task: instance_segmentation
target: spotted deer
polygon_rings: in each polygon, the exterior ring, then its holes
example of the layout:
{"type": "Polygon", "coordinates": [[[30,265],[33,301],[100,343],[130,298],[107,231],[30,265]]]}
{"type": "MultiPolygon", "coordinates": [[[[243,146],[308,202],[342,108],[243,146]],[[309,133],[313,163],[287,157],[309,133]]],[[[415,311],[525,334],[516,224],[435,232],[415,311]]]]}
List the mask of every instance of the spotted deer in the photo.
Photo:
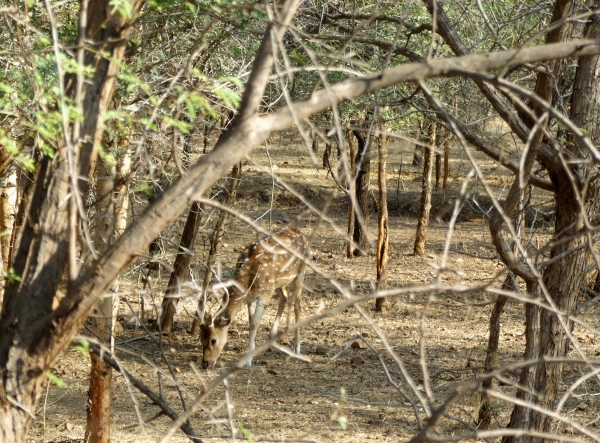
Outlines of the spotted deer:
{"type": "MultiPolygon", "coordinates": [[[[293,228],[279,230],[268,236],[248,245],[239,257],[232,283],[228,290],[229,296],[227,303],[212,318],[209,314],[204,315],[204,322],[200,328],[200,337],[203,347],[202,368],[212,368],[227,342],[228,329],[235,315],[245,302],[248,306],[249,318],[249,336],[248,351],[255,349],[255,338],[264,312],[276,290],[279,296],[279,306],[271,332],[272,336],[276,334],[280,319],[289,298],[289,293],[286,287],[292,283],[296,293],[294,308],[296,322],[299,322],[301,286],[304,269],[303,260],[308,253],[308,240],[300,230],[293,228]]],[[[298,330],[296,330],[295,341],[295,352],[300,353],[300,339],[298,330]]],[[[253,360],[249,360],[245,367],[250,368],[253,360]]]]}

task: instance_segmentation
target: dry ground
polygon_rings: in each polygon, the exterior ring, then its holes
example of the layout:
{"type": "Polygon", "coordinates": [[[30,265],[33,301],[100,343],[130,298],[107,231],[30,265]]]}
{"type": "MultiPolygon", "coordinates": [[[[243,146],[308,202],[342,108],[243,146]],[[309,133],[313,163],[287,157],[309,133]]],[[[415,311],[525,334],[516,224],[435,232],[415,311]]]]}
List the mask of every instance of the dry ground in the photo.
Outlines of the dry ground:
{"type": "MultiPolygon", "coordinates": [[[[410,392],[398,365],[391,359],[373,326],[382,332],[416,384],[424,390],[419,345],[424,331],[424,356],[434,403],[439,406],[456,388],[476,376],[485,356],[489,315],[495,298],[482,292],[465,296],[445,294],[429,297],[416,293],[391,298],[385,314],[374,313],[373,302],[363,305],[370,323],[353,308],[302,329],[303,353],[311,359],[310,363],[299,361],[272,350],[257,358],[252,369],[238,372],[228,381],[229,404],[222,389],[212,394],[192,421],[195,431],[211,442],[230,434],[229,427],[232,422],[240,435],[261,438],[342,442],[407,440],[417,432],[416,414],[386,377],[379,355],[386,364],[390,378],[404,391],[410,392]]],[[[333,197],[328,213],[342,233],[346,227],[346,199],[321,167],[314,167],[299,139],[287,134],[273,141],[267,156],[266,149],[257,151],[245,169],[235,209],[268,228],[269,224],[298,226],[310,235],[318,218],[288,192],[273,184],[264,168],[272,164],[276,175],[291,185],[315,206],[322,208],[329,196],[333,197]]],[[[391,253],[388,271],[388,288],[427,285],[436,276],[449,226],[442,216],[441,191],[434,198],[434,216],[428,233],[427,254],[421,258],[412,255],[420,188],[420,168],[412,166],[407,144],[394,143],[391,147],[388,169],[391,253]],[[398,173],[402,154],[402,174],[398,173]]],[[[30,442],[68,442],[83,439],[89,358],[73,348],[62,357],[53,372],[67,384],[64,388],[49,384],[30,433],[30,442]]],[[[480,187],[464,206],[450,244],[447,268],[441,280],[446,284],[478,286],[503,280],[503,267],[496,259],[486,223],[480,213],[491,206],[480,187]]],[[[184,299],[175,332],[159,342],[187,401],[199,393],[202,387],[240,356],[247,343],[247,315],[245,309],[238,315],[237,326],[214,370],[201,371],[194,368],[202,356],[199,341],[188,334],[194,303],[184,299]]],[[[322,225],[314,234],[312,246],[314,262],[321,273],[362,294],[371,292],[375,282],[375,256],[346,259],[344,238],[329,225],[322,225]]],[[[118,353],[123,365],[135,376],[162,393],[171,406],[179,410],[180,402],[159,347],[158,337],[149,337],[141,328],[127,322],[117,338],[124,351],[118,353]],[[158,368],[166,374],[158,377],[158,368]]],[[[139,420],[151,418],[159,409],[116,374],[113,423],[113,442],[156,442],[171,422],[163,416],[144,427],[138,426],[139,420]]],[[[512,301],[503,313],[500,352],[501,365],[519,361],[524,347],[522,305],[512,301]]],[[[308,272],[301,315],[306,318],[320,308],[330,308],[343,300],[324,275],[308,272]]],[[[564,407],[563,413],[595,429],[598,419],[597,384],[583,383],[564,407]]],[[[235,218],[228,223],[220,258],[224,269],[230,269],[243,246],[255,238],[254,232],[235,218]]],[[[145,289],[145,317],[153,318],[170,270],[163,268],[145,289]]],[[[140,312],[139,293],[143,286],[132,266],[121,286],[136,314],[140,312]]],[[[475,394],[462,397],[447,412],[471,424],[479,399],[475,394]]],[[[217,214],[211,214],[202,230],[196,248],[195,272],[198,280],[202,278],[207,239],[217,214]]],[[[454,196],[470,166],[464,158],[452,152],[450,193],[454,196]]],[[[482,165],[496,191],[500,193],[510,174],[482,158],[482,165]]],[[[598,337],[578,327],[574,333],[590,357],[600,353],[598,337]]],[[[172,264],[175,244],[179,241],[183,218],[165,233],[168,262],[172,264]]],[[[266,339],[276,308],[273,302],[263,320],[257,343],[266,339]]],[[[495,427],[506,425],[511,409],[499,403],[494,408],[495,427]]],[[[452,434],[465,430],[464,425],[446,418],[437,430],[441,433],[452,434]]],[[[568,368],[563,385],[567,386],[578,377],[578,367],[568,368]]],[[[574,435],[569,426],[556,425],[556,433],[574,435]]],[[[374,211],[370,231],[371,239],[376,239],[376,215],[374,211]]],[[[585,319],[597,325],[595,309],[587,313],[585,319]]],[[[535,236],[546,236],[549,231],[541,226],[535,236]]],[[[126,317],[133,314],[125,304],[121,310],[126,317]]],[[[372,173],[372,187],[376,195],[376,173],[372,173]]],[[[417,410],[421,420],[426,417],[421,408],[417,410]]],[[[188,441],[179,435],[171,441],[188,441]]],[[[511,387],[500,388],[513,395],[511,387]]]]}

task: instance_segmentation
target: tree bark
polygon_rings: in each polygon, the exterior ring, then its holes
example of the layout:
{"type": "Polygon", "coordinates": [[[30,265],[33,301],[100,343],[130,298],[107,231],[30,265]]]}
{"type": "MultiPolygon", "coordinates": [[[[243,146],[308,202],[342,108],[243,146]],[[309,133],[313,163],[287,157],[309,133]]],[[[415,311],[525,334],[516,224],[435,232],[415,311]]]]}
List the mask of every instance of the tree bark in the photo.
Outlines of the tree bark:
{"type": "Polygon", "coordinates": [[[7,169],[2,181],[2,191],[0,195],[0,233],[3,235],[0,238],[0,249],[4,271],[8,271],[10,262],[12,244],[11,243],[13,229],[15,222],[18,204],[17,171],[14,166],[7,169]]]}
{"type": "Polygon", "coordinates": [[[180,246],[162,303],[162,313],[159,320],[160,329],[163,334],[170,334],[172,329],[174,316],[180,297],[180,290],[179,283],[185,279],[189,271],[195,241],[200,224],[202,220],[202,206],[198,203],[193,203],[188,214],[180,242],[180,246]]]}
{"type": "MultiPolygon", "coordinates": [[[[90,384],[88,393],[87,416],[87,424],[85,436],[85,441],[91,443],[110,443],[111,408],[112,388],[112,370],[99,355],[92,351],[90,355],[91,359],[90,384]]],[[[107,154],[97,163],[96,174],[96,213],[92,223],[92,231],[94,235],[94,246],[97,254],[103,254],[110,245],[114,231],[114,212],[113,193],[116,171],[112,155],[107,154]]],[[[115,311],[117,297],[105,296],[99,302],[90,319],[90,330],[101,343],[112,349],[114,327],[115,311]]]]}
{"type": "Polygon", "coordinates": [[[348,219],[348,241],[346,251],[347,258],[353,258],[353,255],[355,247],[353,237],[355,221],[355,210],[354,212],[355,199],[353,200],[352,196],[356,193],[352,194],[353,190],[356,185],[354,178],[356,175],[356,163],[354,139],[354,134],[350,129],[346,133],[347,135],[349,152],[350,166],[350,176],[348,179],[350,193],[349,194],[348,219]]]}
{"type": "Polygon", "coordinates": [[[445,201],[447,194],[448,181],[449,173],[449,155],[450,135],[448,131],[444,130],[443,146],[444,152],[444,161],[443,184],[443,201],[445,201]]]}
{"type": "Polygon", "coordinates": [[[424,169],[422,183],[421,201],[419,218],[417,226],[414,250],[415,255],[425,255],[425,246],[431,207],[432,184],[433,164],[433,146],[435,145],[437,126],[436,122],[431,122],[428,127],[428,137],[427,141],[428,145],[424,149],[424,169]]]}
{"type": "Polygon", "coordinates": [[[441,167],[442,163],[442,158],[440,153],[436,151],[435,156],[435,189],[437,192],[439,188],[441,183],[442,175],[442,171],[441,167]]]}
{"type": "MultiPolygon", "coordinates": [[[[2,261],[2,271],[5,272],[9,271],[11,264],[13,232],[15,225],[18,203],[17,172],[16,168],[12,165],[8,154],[8,150],[0,145],[0,164],[5,164],[9,166],[3,170],[5,174],[2,180],[2,191],[0,195],[0,257],[2,261]]],[[[0,304],[2,303],[4,292],[4,282],[0,286],[0,304]]]]}
{"type": "Polygon", "coordinates": [[[354,257],[364,255],[367,253],[369,247],[368,236],[368,230],[370,215],[368,204],[371,162],[370,157],[370,148],[371,140],[363,136],[360,131],[354,130],[353,132],[358,142],[358,147],[355,164],[356,165],[355,184],[356,207],[354,208],[354,228],[352,234],[353,241],[356,246],[353,250],[352,254],[354,257]]]}
{"type": "MultiPolygon", "coordinates": [[[[377,259],[377,290],[383,290],[387,288],[387,282],[386,273],[388,260],[389,238],[387,195],[386,164],[387,162],[387,136],[383,133],[377,137],[377,144],[379,157],[378,174],[379,197],[378,224],[377,259]]],[[[386,297],[377,297],[375,306],[376,311],[381,312],[385,311],[386,297]]]]}
{"type": "MultiPolygon", "coordinates": [[[[60,352],[66,348],[85,317],[83,312],[69,319],[75,322],[66,328],[51,319],[57,313],[53,308],[54,299],[58,292],[68,258],[75,264],[75,223],[69,223],[77,218],[74,205],[66,204],[80,190],[74,177],[87,177],[95,160],[103,128],[103,115],[111,98],[119,67],[133,20],[126,20],[119,13],[112,14],[108,1],[100,0],[89,4],[86,18],[82,14],[80,28],[88,31],[79,40],[94,40],[104,42],[92,52],[85,52],[85,64],[95,66],[93,77],[79,83],[76,78],[68,78],[66,88],[74,94],[81,93],[83,119],[79,134],[72,136],[65,132],[65,139],[58,138],[56,151],[53,158],[44,157],[41,161],[30,208],[14,263],[15,274],[21,277],[21,281],[7,283],[0,323],[0,367],[4,368],[0,390],[0,441],[8,443],[25,441],[25,437],[46,380],[46,375],[60,352]],[[79,144],[83,140],[78,150],[70,148],[79,144]],[[110,54],[109,58],[102,57],[106,53],[110,54]]],[[[131,0],[132,16],[136,17],[142,5],[143,0],[131,0]]],[[[88,315],[100,294],[95,292],[94,299],[85,311],[88,315]]],[[[75,277],[75,269],[71,268],[70,278],[75,277]]],[[[69,280],[66,291],[73,287],[69,280]]]]}
{"type": "MultiPolygon", "coordinates": [[[[484,367],[489,371],[494,370],[498,360],[498,350],[500,334],[500,319],[506,303],[509,298],[500,294],[495,302],[489,323],[489,331],[488,344],[484,363],[484,367]]],[[[478,414],[478,418],[476,423],[479,428],[486,428],[491,424],[492,413],[490,399],[486,391],[493,388],[495,379],[489,378],[482,383],[483,390],[481,396],[478,414]]],[[[503,282],[502,289],[507,290],[514,290],[512,281],[514,277],[509,273],[503,282]]]]}
{"type": "MultiPolygon", "coordinates": [[[[585,268],[589,255],[589,248],[573,249],[587,241],[587,236],[580,233],[586,222],[591,224],[590,216],[597,211],[600,187],[596,180],[597,168],[587,161],[582,161],[569,165],[570,171],[562,169],[556,174],[556,168],[550,168],[552,181],[556,184],[555,211],[555,242],[550,254],[551,258],[556,257],[571,249],[571,253],[549,265],[543,274],[543,283],[555,307],[570,316],[576,314],[578,294],[585,276],[585,268]],[[585,206],[581,209],[576,196],[580,194],[585,206]]],[[[600,139],[600,121],[588,117],[595,112],[600,101],[600,83],[595,74],[600,69],[599,56],[581,57],[575,76],[571,105],[571,120],[588,134],[596,146],[600,139]]],[[[533,351],[532,358],[547,357],[565,357],[569,350],[569,334],[573,328],[573,322],[567,317],[561,317],[548,308],[539,313],[539,317],[527,317],[527,328],[534,328],[539,324],[535,339],[535,345],[529,346],[533,351]]],[[[541,362],[536,371],[525,371],[520,382],[538,394],[530,400],[545,409],[554,410],[563,370],[563,363],[541,362]]],[[[542,412],[517,405],[514,409],[509,426],[513,428],[530,429],[545,432],[549,432],[552,418],[542,412]]],[[[589,160],[590,154],[580,138],[570,134],[564,149],[570,158],[589,160]]],[[[594,16],[587,25],[586,38],[600,38],[600,17],[594,16]]],[[[540,438],[525,436],[519,439],[506,437],[503,442],[541,442],[540,438]]],[[[527,394],[519,391],[519,397],[523,399],[527,394]]],[[[565,2],[557,2],[558,9],[565,2]]]]}

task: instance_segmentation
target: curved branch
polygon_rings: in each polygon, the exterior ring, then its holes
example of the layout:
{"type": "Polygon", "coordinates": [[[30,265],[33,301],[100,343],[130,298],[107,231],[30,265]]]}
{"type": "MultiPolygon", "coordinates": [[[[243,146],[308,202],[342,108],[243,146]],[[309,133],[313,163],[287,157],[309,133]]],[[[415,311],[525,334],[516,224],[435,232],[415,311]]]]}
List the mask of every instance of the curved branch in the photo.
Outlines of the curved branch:
{"type": "Polygon", "coordinates": [[[575,57],[600,53],[600,40],[577,40],[569,42],[480,55],[475,55],[403,65],[369,76],[349,80],[314,93],[309,99],[289,105],[265,117],[260,117],[247,110],[247,119],[238,119],[238,124],[225,133],[211,153],[204,157],[157,199],[125,232],[96,263],[90,270],[79,277],[53,314],[37,324],[38,346],[43,347],[47,342],[49,330],[57,332],[49,352],[43,352],[49,362],[70,343],[70,334],[60,334],[66,331],[77,330],[98,300],[118,275],[166,226],[195,201],[217,180],[228,172],[232,165],[244,159],[254,147],[266,139],[274,132],[289,128],[296,120],[303,120],[315,113],[347,100],[402,82],[411,82],[434,77],[469,76],[473,71],[480,72],[527,63],[567,57],[575,57]]]}

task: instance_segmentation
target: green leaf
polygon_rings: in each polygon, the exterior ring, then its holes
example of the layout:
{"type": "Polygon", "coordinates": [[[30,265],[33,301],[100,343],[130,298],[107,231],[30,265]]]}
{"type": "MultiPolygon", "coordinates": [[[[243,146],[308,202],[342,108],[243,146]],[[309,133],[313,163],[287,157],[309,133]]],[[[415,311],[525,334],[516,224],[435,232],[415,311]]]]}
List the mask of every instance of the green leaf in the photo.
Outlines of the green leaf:
{"type": "Polygon", "coordinates": [[[13,88],[9,85],[5,83],[0,82],[0,93],[2,93],[8,95],[13,93],[14,92],[13,88]]]}
{"type": "Polygon", "coordinates": [[[256,437],[247,429],[242,425],[241,424],[238,426],[240,431],[246,439],[247,439],[248,443],[253,443],[256,441],[256,437]]]}
{"type": "Polygon", "coordinates": [[[4,276],[6,280],[8,280],[10,284],[15,284],[22,281],[21,277],[15,273],[14,268],[10,268],[9,270],[4,272],[4,276]]]}
{"type": "Polygon", "coordinates": [[[101,159],[105,162],[112,166],[116,166],[117,162],[114,156],[111,152],[107,151],[101,143],[99,147],[98,153],[101,159]]]}
{"type": "Polygon", "coordinates": [[[132,192],[135,193],[144,193],[147,197],[151,197],[153,194],[153,189],[146,183],[141,183],[133,188],[132,192]]]}
{"type": "Polygon", "coordinates": [[[109,5],[113,7],[111,14],[117,12],[125,19],[129,20],[133,18],[133,7],[132,3],[128,0],[110,0],[109,5]]]}
{"type": "Polygon", "coordinates": [[[47,374],[49,380],[57,386],[61,388],[66,387],[66,383],[56,375],[52,372],[50,370],[47,374]]]}
{"type": "Polygon", "coordinates": [[[231,90],[224,85],[218,84],[212,88],[211,87],[212,91],[219,100],[222,101],[225,107],[233,107],[238,108],[241,103],[241,96],[236,92],[231,90]]]}

